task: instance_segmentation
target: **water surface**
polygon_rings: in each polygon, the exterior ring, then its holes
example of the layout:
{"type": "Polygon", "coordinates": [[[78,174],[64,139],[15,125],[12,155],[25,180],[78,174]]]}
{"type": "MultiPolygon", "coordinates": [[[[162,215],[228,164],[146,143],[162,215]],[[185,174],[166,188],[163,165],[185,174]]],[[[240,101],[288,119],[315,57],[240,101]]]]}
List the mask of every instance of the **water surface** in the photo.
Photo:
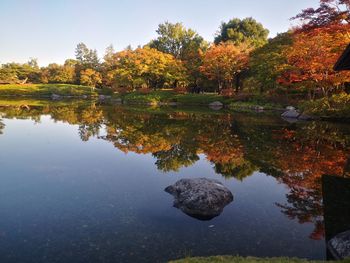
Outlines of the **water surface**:
{"type": "MultiPolygon", "coordinates": [[[[289,256],[316,259],[327,259],[322,184],[322,174],[331,174],[335,178],[344,176],[350,143],[350,128],[348,124],[321,122],[305,122],[291,123],[283,120],[276,114],[243,114],[194,108],[187,109],[167,108],[145,109],[80,102],[53,102],[1,102],[0,111],[0,210],[0,262],[161,262],[187,256],[231,255],[254,256],[289,256]],[[234,194],[234,201],[226,207],[221,215],[209,221],[201,221],[191,217],[172,207],[173,197],[165,192],[164,188],[182,178],[193,178],[204,177],[220,180],[234,194]]],[[[344,209],[344,217],[348,216],[349,210],[344,209]]]]}

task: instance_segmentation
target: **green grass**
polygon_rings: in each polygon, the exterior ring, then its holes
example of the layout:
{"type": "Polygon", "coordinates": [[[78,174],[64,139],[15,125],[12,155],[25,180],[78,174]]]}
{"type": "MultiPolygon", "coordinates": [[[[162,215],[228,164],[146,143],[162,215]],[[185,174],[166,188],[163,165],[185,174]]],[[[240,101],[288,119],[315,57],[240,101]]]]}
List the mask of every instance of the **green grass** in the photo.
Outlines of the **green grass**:
{"type": "Polygon", "coordinates": [[[256,110],[258,108],[256,107],[261,107],[265,110],[274,110],[283,109],[283,106],[276,104],[265,102],[245,101],[234,101],[229,104],[229,108],[233,110],[245,112],[246,111],[256,110]]]}
{"type": "Polygon", "coordinates": [[[186,105],[207,105],[212,102],[217,101],[224,103],[228,100],[224,98],[225,97],[215,94],[178,94],[172,91],[164,90],[157,91],[153,91],[147,94],[143,94],[139,92],[132,92],[124,95],[123,98],[124,102],[132,104],[148,104],[155,105],[165,103],[174,103],[186,105]]]}
{"type": "Polygon", "coordinates": [[[96,96],[99,94],[95,91],[92,91],[91,87],[79,85],[65,84],[22,84],[24,85],[18,84],[7,84],[5,85],[0,85],[0,96],[20,96],[43,97],[48,97],[54,94],[65,96],[80,96],[84,95],[91,96],[96,96]]]}
{"type": "MultiPolygon", "coordinates": [[[[292,258],[259,258],[251,257],[243,258],[245,257],[227,256],[215,256],[211,257],[201,257],[187,258],[174,261],[170,261],[173,263],[228,263],[319,263],[324,261],[310,261],[302,259],[292,258]]],[[[349,262],[349,260],[345,260],[343,261],[337,261],[340,262],[349,262]]],[[[329,262],[333,262],[331,261],[326,261],[329,262]]]]}

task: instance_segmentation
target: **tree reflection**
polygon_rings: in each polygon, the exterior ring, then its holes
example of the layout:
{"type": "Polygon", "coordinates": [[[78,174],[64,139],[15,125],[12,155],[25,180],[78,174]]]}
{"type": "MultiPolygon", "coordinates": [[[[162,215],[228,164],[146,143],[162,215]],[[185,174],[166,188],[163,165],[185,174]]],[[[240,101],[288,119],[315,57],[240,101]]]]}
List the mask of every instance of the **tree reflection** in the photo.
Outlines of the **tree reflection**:
{"type": "MultiPolygon", "coordinates": [[[[215,172],[227,178],[235,178],[239,180],[243,180],[257,171],[263,172],[276,178],[278,182],[287,186],[289,190],[286,197],[286,203],[280,203],[276,204],[285,215],[302,223],[313,223],[315,228],[310,237],[314,239],[321,239],[324,234],[322,194],[321,179],[322,175],[327,174],[338,176],[349,176],[349,168],[345,169],[349,155],[350,137],[348,131],[349,125],[323,122],[313,122],[289,124],[276,117],[261,115],[257,116],[244,114],[222,114],[203,112],[194,113],[190,111],[159,110],[154,111],[120,106],[107,106],[84,102],[80,103],[57,104],[52,103],[41,106],[26,106],[0,107],[3,118],[19,118],[40,121],[41,116],[48,115],[54,120],[78,125],[78,132],[81,140],[86,141],[93,137],[110,142],[120,151],[142,154],[150,154],[156,159],[155,164],[158,169],[165,172],[177,171],[181,168],[190,166],[199,160],[202,154],[212,164],[215,172]],[[103,128],[103,136],[99,135],[103,128]]],[[[5,129],[3,123],[0,119],[0,132],[5,129]]]]}

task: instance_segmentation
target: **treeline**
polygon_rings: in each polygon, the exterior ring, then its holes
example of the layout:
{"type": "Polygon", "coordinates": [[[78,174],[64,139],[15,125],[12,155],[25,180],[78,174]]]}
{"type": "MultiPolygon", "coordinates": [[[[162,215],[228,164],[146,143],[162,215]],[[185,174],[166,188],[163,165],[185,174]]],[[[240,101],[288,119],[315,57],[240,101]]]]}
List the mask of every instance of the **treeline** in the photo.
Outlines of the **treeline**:
{"type": "Polygon", "coordinates": [[[116,53],[111,45],[107,49],[102,61],[95,50],[90,49],[81,42],[76,49],[76,59],[67,59],[63,65],[53,64],[40,68],[34,59],[24,64],[13,63],[3,64],[0,69],[0,83],[62,83],[81,84],[96,87],[107,87],[119,92],[138,91],[147,92],[152,89],[171,88],[178,92],[199,92],[203,91],[216,92],[229,96],[246,92],[259,92],[265,94],[276,94],[295,93],[304,95],[311,99],[344,91],[350,79],[350,74],[346,72],[335,72],[333,67],[338,58],[350,41],[350,17],[349,13],[350,3],[340,0],[321,1],[317,9],[308,8],[294,18],[302,22],[302,26],[268,39],[269,32],[263,25],[252,18],[230,20],[221,24],[213,43],[206,42],[195,30],[185,28],[181,23],[161,23],[157,30],[158,37],[150,41],[147,45],[133,49],[129,47],[122,51],[116,53]]]}

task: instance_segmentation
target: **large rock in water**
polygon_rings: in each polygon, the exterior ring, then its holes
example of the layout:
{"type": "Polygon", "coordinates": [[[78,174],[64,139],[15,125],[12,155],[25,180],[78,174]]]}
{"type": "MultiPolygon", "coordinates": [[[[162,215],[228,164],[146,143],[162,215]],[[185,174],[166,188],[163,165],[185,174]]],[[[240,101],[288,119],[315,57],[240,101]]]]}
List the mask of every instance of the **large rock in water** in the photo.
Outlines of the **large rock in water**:
{"type": "Polygon", "coordinates": [[[209,220],[221,214],[224,207],[233,201],[233,196],[229,189],[226,188],[220,181],[203,178],[199,178],[195,179],[182,179],[178,181],[173,185],[167,187],[165,191],[173,195],[175,199],[174,202],[174,207],[178,208],[188,215],[201,220],[209,220]]]}
{"type": "Polygon", "coordinates": [[[344,232],[337,235],[331,239],[328,243],[328,247],[333,256],[337,259],[341,259],[350,258],[350,230],[345,232],[344,232]]]}

